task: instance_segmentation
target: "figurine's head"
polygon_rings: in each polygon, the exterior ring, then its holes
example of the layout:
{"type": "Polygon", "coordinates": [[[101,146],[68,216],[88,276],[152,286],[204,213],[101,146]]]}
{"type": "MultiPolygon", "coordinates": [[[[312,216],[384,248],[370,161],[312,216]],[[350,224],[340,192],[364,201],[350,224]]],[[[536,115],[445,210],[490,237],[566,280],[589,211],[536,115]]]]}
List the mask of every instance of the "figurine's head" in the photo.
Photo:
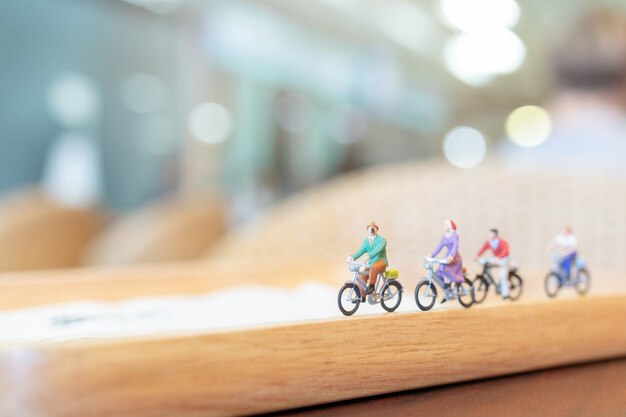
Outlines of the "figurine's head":
{"type": "Polygon", "coordinates": [[[444,232],[448,233],[454,231],[456,231],[457,226],[456,225],[451,219],[446,219],[444,222],[444,232]]]}
{"type": "Polygon", "coordinates": [[[564,233],[565,235],[569,235],[572,234],[573,231],[571,226],[567,225],[564,228],[564,233]]]}
{"type": "Polygon", "coordinates": [[[375,236],[378,232],[379,228],[377,224],[373,221],[371,221],[367,226],[367,230],[370,236],[375,236]]]}
{"type": "Polygon", "coordinates": [[[489,232],[489,240],[494,240],[498,239],[498,230],[495,228],[491,228],[489,232]]]}

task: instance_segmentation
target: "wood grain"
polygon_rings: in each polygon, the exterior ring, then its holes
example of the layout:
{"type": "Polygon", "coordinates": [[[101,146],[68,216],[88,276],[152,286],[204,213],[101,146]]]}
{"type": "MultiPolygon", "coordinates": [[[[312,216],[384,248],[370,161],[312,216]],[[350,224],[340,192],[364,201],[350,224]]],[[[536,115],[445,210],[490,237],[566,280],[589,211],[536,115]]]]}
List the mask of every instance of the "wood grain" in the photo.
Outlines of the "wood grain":
{"type": "Polygon", "coordinates": [[[72,416],[101,415],[130,416],[202,416],[235,415],[274,411],[392,392],[626,355],[626,333],[622,319],[626,313],[626,295],[615,295],[486,306],[464,310],[451,310],[363,317],[179,337],[117,340],[106,342],[75,342],[64,344],[5,347],[0,353],[0,409],[2,416],[72,416]]]}

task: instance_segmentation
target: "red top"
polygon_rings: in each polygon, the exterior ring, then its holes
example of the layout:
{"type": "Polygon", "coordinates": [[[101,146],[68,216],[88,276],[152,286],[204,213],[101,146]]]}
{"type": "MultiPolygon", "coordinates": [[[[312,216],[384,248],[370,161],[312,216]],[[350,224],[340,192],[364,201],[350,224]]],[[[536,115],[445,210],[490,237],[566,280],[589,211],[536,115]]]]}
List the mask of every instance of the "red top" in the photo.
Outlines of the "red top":
{"type": "Polygon", "coordinates": [[[486,250],[491,249],[493,253],[497,258],[501,259],[505,257],[509,256],[509,247],[508,243],[504,240],[499,238],[498,240],[498,244],[494,251],[489,244],[489,240],[485,241],[485,242],[475,257],[480,257],[486,250]]]}

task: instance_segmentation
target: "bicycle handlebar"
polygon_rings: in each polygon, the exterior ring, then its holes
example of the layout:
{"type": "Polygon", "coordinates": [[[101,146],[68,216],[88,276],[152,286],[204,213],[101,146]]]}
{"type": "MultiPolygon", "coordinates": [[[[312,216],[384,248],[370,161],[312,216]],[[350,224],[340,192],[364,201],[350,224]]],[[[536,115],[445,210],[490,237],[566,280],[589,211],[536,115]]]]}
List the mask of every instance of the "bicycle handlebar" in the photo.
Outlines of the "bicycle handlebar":
{"type": "Polygon", "coordinates": [[[490,266],[493,264],[488,260],[484,258],[479,258],[475,261],[479,264],[482,265],[490,266]]]}
{"type": "Polygon", "coordinates": [[[367,264],[359,262],[353,261],[346,261],[349,265],[349,270],[351,271],[364,272],[364,271],[369,269],[367,265],[367,264]]]}
{"type": "Polygon", "coordinates": [[[434,263],[445,264],[443,265],[450,263],[445,259],[426,257],[426,256],[422,258],[427,262],[434,263]]]}

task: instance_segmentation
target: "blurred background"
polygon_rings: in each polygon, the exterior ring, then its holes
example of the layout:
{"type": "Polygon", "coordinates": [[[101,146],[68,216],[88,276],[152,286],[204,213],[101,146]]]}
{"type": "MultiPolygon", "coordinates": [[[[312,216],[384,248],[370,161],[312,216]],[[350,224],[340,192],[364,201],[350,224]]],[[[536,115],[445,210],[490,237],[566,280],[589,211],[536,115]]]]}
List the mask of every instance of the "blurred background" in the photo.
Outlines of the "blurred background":
{"type": "Polygon", "coordinates": [[[229,256],[292,256],[328,257],[339,263],[358,246],[368,220],[375,219],[390,242],[391,263],[413,262],[437,243],[443,218],[454,217],[471,257],[491,227],[498,226],[520,260],[541,265],[548,240],[571,223],[592,260],[605,266],[622,268],[618,254],[626,253],[625,195],[626,163],[626,4],[620,1],[564,0],[546,2],[537,0],[182,0],[2,0],[0,8],[0,271],[172,261],[229,256]]]}

